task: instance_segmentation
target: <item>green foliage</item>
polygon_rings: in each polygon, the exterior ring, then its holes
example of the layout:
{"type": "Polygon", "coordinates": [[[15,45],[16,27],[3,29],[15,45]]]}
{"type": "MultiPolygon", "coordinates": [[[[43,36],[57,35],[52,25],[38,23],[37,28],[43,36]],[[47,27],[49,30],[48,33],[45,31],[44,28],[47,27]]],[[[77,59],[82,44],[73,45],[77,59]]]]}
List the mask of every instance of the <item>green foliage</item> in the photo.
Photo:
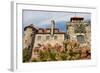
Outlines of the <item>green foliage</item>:
{"type": "Polygon", "coordinates": [[[33,59],[32,62],[36,62],[47,61],[53,61],[68,60],[77,60],[85,58],[88,58],[89,57],[90,59],[90,48],[86,47],[83,47],[83,48],[79,46],[79,43],[75,41],[71,40],[73,41],[67,40],[68,41],[64,41],[63,46],[65,47],[63,48],[58,44],[55,45],[55,47],[50,45],[51,44],[47,45],[49,46],[47,47],[43,50],[39,50],[38,54],[38,58],[37,59],[33,59]],[[87,56],[87,57],[84,57],[84,52],[87,56]],[[89,53],[87,53],[88,50],[89,53]]]}
{"type": "Polygon", "coordinates": [[[68,53],[64,53],[64,52],[60,54],[60,56],[62,60],[66,60],[68,55],[66,54],[68,53]]]}
{"type": "Polygon", "coordinates": [[[49,57],[49,52],[45,50],[46,51],[40,51],[39,53],[39,57],[41,61],[47,61],[49,57]]]}
{"type": "Polygon", "coordinates": [[[51,60],[55,61],[56,59],[56,53],[57,55],[56,51],[51,49],[49,53],[49,56],[51,60]]]}
{"type": "Polygon", "coordinates": [[[33,59],[32,62],[38,62],[40,60],[37,59],[33,59]]]}
{"type": "Polygon", "coordinates": [[[31,56],[30,53],[29,49],[25,48],[24,50],[23,48],[23,62],[28,62],[29,61],[31,56]]]}

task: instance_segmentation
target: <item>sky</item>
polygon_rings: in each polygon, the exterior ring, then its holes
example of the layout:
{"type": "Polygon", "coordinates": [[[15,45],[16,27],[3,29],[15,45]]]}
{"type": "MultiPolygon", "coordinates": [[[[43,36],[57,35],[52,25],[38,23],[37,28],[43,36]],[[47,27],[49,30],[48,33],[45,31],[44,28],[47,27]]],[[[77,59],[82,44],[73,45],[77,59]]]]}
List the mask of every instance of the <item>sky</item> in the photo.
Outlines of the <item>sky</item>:
{"type": "Polygon", "coordinates": [[[65,32],[66,30],[66,23],[70,21],[70,18],[75,16],[78,17],[83,17],[84,19],[84,20],[88,21],[89,20],[90,22],[91,18],[91,14],[90,13],[86,13],[80,12],[82,13],[78,12],[79,13],[75,12],[66,12],[56,11],[58,12],[54,11],[42,11],[28,10],[23,10],[22,18],[23,22],[22,20],[23,24],[22,22],[23,26],[24,27],[25,27],[31,24],[34,24],[36,27],[41,28],[48,28],[49,27],[50,29],[51,20],[55,20],[55,24],[56,22],[55,27],[58,28],[60,29],[58,30],[65,32]]]}

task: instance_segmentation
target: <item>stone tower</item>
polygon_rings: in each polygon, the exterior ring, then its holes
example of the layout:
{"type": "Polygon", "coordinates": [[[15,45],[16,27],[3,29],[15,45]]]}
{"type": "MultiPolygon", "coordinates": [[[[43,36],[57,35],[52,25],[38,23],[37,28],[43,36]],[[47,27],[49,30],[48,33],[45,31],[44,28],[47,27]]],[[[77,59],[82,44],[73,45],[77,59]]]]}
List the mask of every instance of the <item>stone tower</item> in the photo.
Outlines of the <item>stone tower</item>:
{"type": "Polygon", "coordinates": [[[33,49],[31,48],[33,48],[34,38],[35,40],[35,35],[37,31],[37,30],[32,24],[30,25],[25,27],[24,30],[24,35],[23,46],[24,44],[23,48],[33,49]]]}
{"type": "Polygon", "coordinates": [[[69,36],[69,40],[74,40],[78,42],[82,45],[87,45],[85,44],[90,45],[91,39],[90,40],[91,36],[91,27],[89,23],[83,20],[85,19],[81,17],[72,17],[70,20],[70,21],[67,26],[67,35],[69,36]]]}

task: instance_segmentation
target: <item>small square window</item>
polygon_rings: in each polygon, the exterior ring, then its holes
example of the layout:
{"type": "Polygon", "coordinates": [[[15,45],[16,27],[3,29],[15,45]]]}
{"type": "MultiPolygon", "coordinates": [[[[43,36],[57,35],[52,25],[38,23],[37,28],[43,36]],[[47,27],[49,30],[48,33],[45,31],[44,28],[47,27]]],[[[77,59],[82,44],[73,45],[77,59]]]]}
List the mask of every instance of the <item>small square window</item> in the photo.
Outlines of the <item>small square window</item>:
{"type": "Polygon", "coordinates": [[[50,38],[50,36],[46,36],[46,40],[49,40],[50,38]]]}
{"type": "Polygon", "coordinates": [[[38,35],[37,40],[41,40],[41,36],[39,36],[38,35]]]}
{"type": "Polygon", "coordinates": [[[57,36],[54,36],[55,41],[57,38],[57,36]]]}
{"type": "Polygon", "coordinates": [[[83,43],[85,42],[84,36],[82,35],[78,35],[77,38],[78,42],[83,43]]]}

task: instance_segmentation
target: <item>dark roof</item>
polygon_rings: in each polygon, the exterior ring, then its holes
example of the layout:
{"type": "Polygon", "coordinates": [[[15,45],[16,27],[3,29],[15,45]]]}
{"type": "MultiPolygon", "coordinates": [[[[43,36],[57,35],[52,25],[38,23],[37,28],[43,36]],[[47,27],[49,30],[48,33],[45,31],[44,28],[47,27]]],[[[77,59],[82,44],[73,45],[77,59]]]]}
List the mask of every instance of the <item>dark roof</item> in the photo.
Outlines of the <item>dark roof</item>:
{"type": "MultiPolygon", "coordinates": [[[[42,28],[39,28],[38,30],[38,34],[39,33],[51,33],[51,28],[44,28],[46,29],[42,28]],[[40,30],[42,30],[42,32],[39,31],[40,30]],[[50,32],[47,31],[50,30],[50,32]]],[[[54,33],[60,33],[58,28],[54,28],[53,31],[54,29],[54,33]],[[56,30],[57,30],[57,31],[56,32],[56,30]]]]}
{"type": "MultiPolygon", "coordinates": [[[[36,34],[51,34],[51,32],[39,32],[36,34]]],[[[56,32],[53,34],[65,34],[65,32],[56,32]]]]}
{"type": "Polygon", "coordinates": [[[33,28],[31,29],[37,31],[39,29],[37,28],[32,24],[30,24],[30,25],[25,27],[24,30],[24,31],[28,28],[33,28]]]}
{"type": "Polygon", "coordinates": [[[84,20],[84,18],[82,17],[71,17],[70,21],[75,20],[84,20]]]}
{"type": "MultiPolygon", "coordinates": [[[[33,24],[29,24],[31,25],[25,27],[24,30],[24,31],[28,28],[32,28],[32,30],[37,32],[37,34],[51,34],[51,28],[44,28],[46,29],[42,28],[36,28],[33,24]],[[42,32],[39,32],[39,30],[42,30],[42,32]],[[46,32],[49,30],[50,30],[50,32],[46,32]]],[[[54,34],[65,34],[65,32],[60,32],[58,28],[54,28],[54,34]],[[55,32],[56,29],[58,32],[55,32]]]]}

